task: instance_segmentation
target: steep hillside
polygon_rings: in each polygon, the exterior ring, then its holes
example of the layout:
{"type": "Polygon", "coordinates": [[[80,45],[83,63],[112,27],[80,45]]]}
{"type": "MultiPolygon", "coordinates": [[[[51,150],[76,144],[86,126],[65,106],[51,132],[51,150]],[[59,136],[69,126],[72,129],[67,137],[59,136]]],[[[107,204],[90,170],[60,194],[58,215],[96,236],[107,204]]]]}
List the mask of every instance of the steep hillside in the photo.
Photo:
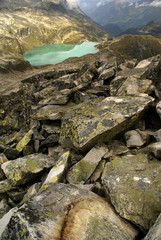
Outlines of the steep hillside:
{"type": "Polygon", "coordinates": [[[9,53],[16,55],[19,55],[23,53],[27,50],[31,49],[40,45],[51,43],[70,42],[78,42],[86,40],[95,41],[99,41],[107,37],[106,33],[91,22],[76,5],[69,5],[66,0],[42,0],[44,1],[36,0],[37,1],[27,0],[20,1],[18,0],[11,1],[9,0],[5,1],[1,0],[0,3],[0,46],[0,50],[9,53]]]}
{"type": "Polygon", "coordinates": [[[109,47],[109,49],[115,52],[116,53],[117,52],[126,58],[136,58],[137,60],[141,60],[154,56],[158,54],[161,54],[161,45],[158,39],[154,37],[150,36],[134,35],[125,35],[117,39],[116,40],[116,41],[111,43],[109,47]]]}
{"type": "Polygon", "coordinates": [[[153,22],[150,22],[144,26],[140,28],[131,28],[121,34],[126,34],[141,35],[151,35],[156,37],[161,38],[161,23],[156,23],[152,21],[153,22]]]}
{"type": "Polygon", "coordinates": [[[114,37],[117,36],[122,33],[122,31],[116,24],[108,23],[110,24],[105,24],[107,25],[103,26],[103,29],[109,33],[110,35],[114,37]]]}

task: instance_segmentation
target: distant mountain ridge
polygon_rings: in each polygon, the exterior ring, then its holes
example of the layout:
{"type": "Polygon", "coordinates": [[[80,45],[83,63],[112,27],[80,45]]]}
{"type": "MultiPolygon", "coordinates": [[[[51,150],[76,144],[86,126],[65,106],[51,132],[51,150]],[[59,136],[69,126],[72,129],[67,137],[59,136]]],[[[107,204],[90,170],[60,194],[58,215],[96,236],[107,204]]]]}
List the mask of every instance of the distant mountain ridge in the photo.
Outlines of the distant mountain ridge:
{"type": "Polygon", "coordinates": [[[84,41],[99,41],[103,39],[107,39],[108,35],[91,21],[80,9],[77,5],[73,4],[72,5],[66,0],[12,0],[14,1],[8,0],[0,0],[0,21],[1,25],[0,30],[0,50],[17,56],[22,54],[26,51],[38,46],[46,44],[57,43],[72,43],[84,41]]]}
{"type": "Polygon", "coordinates": [[[150,35],[154,36],[158,38],[161,38],[161,21],[160,23],[156,23],[152,21],[150,22],[144,26],[140,28],[131,28],[127,30],[126,31],[121,33],[121,34],[125,34],[140,35],[150,35]]]}
{"type": "Polygon", "coordinates": [[[122,31],[125,31],[130,28],[136,28],[141,27],[145,25],[150,21],[158,22],[161,21],[161,1],[159,0],[152,0],[126,1],[121,1],[115,0],[117,1],[105,1],[100,4],[94,9],[90,11],[88,11],[88,15],[95,21],[101,25],[104,26],[108,24],[114,24],[118,26],[122,31]]]}

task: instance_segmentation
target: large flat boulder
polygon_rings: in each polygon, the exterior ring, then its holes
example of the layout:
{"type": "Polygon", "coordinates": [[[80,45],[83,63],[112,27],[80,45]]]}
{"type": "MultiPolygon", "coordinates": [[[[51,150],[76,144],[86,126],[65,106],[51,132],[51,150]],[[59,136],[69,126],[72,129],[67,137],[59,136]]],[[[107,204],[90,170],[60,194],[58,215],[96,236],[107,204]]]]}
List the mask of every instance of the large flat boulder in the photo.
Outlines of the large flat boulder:
{"type": "Polygon", "coordinates": [[[82,188],[73,187],[65,184],[55,184],[50,185],[47,189],[35,196],[28,202],[24,204],[18,209],[4,217],[0,222],[2,225],[0,232],[0,240],[16,239],[27,240],[27,239],[34,240],[38,239],[45,240],[54,240],[58,239],[71,240],[96,240],[100,239],[123,240],[132,240],[136,239],[138,232],[133,226],[125,221],[119,216],[115,212],[111,205],[106,200],[91,192],[82,188]]]}
{"type": "Polygon", "coordinates": [[[143,230],[147,231],[153,225],[161,211],[161,206],[160,202],[161,196],[161,180],[160,176],[161,172],[161,162],[153,160],[154,161],[149,160],[147,154],[140,154],[136,155],[129,155],[121,157],[115,157],[107,164],[102,177],[103,179],[103,184],[107,193],[109,194],[111,201],[114,206],[116,210],[121,216],[137,225],[143,230]]]}
{"type": "Polygon", "coordinates": [[[4,172],[5,175],[10,182],[13,186],[17,186],[29,182],[29,181],[37,176],[36,174],[40,173],[43,169],[45,169],[49,168],[53,166],[57,159],[55,159],[44,154],[33,154],[11,161],[9,161],[5,163],[3,163],[1,167],[4,172]]]}
{"type": "Polygon", "coordinates": [[[63,147],[69,147],[75,149],[83,150],[88,150],[99,142],[106,142],[113,138],[118,134],[128,129],[133,126],[142,115],[144,111],[153,100],[154,99],[145,94],[137,96],[131,97],[132,96],[122,97],[106,97],[103,101],[99,102],[95,101],[88,103],[81,104],[74,108],[65,115],[63,119],[62,126],[62,130],[60,138],[60,141],[63,147]]]}

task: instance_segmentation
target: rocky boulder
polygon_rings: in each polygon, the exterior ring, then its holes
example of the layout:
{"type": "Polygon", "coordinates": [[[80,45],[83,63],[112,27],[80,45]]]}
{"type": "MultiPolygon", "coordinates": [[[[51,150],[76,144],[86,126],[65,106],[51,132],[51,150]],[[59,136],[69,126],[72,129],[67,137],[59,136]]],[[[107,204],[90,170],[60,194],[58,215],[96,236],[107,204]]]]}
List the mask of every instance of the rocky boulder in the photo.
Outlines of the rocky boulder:
{"type": "Polygon", "coordinates": [[[35,177],[36,177],[36,174],[40,173],[43,169],[52,167],[56,161],[58,159],[55,159],[46,155],[42,154],[33,154],[28,156],[4,163],[2,164],[2,168],[7,178],[13,186],[17,185],[24,184],[29,181],[35,177]]]}
{"type": "Polygon", "coordinates": [[[107,151],[107,147],[105,146],[96,146],[90,150],[83,159],[82,159],[71,168],[69,170],[67,175],[67,179],[69,183],[85,183],[89,178],[95,170],[100,161],[107,151]]]}
{"type": "Polygon", "coordinates": [[[107,193],[109,195],[113,205],[118,213],[124,218],[129,220],[134,223],[143,230],[147,231],[154,223],[158,216],[161,211],[161,207],[160,203],[161,193],[160,191],[161,187],[161,181],[160,177],[161,171],[161,166],[160,162],[156,161],[150,161],[147,154],[139,154],[137,155],[129,155],[121,157],[113,157],[109,163],[107,163],[105,170],[103,174],[103,184],[107,193]]]}
{"type": "Polygon", "coordinates": [[[54,239],[67,239],[78,240],[76,239],[84,240],[93,239],[91,240],[105,239],[134,240],[139,233],[134,227],[119,217],[114,210],[106,200],[91,192],[82,188],[73,187],[69,185],[61,184],[51,184],[47,189],[35,196],[28,202],[24,204],[19,208],[6,217],[5,223],[3,217],[0,223],[3,221],[3,228],[1,228],[1,240],[14,239],[34,240],[35,239],[49,240],[54,239]],[[5,229],[5,225],[7,225],[5,229]]]}
{"type": "Polygon", "coordinates": [[[109,97],[105,98],[102,102],[98,102],[94,101],[92,102],[79,105],[65,115],[63,119],[62,126],[62,130],[60,138],[60,142],[63,147],[69,147],[74,149],[85,150],[89,149],[93,146],[98,142],[106,142],[115,137],[117,134],[122,132],[133,126],[142,115],[144,111],[153,100],[152,98],[147,95],[139,95],[141,96],[129,97],[109,97]]]}

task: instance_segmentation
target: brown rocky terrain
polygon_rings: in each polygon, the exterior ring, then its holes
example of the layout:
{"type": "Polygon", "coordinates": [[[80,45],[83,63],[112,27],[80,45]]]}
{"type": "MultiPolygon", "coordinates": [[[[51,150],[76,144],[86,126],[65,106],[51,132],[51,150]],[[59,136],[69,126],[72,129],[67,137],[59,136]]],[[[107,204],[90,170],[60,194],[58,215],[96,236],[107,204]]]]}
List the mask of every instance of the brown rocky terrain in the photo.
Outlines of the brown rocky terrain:
{"type": "Polygon", "coordinates": [[[161,86],[160,82],[161,72],[161,54],[144,60],[131,59],[127,60],[125,55],[110,49],[111,43],[105,43],[99,53],[78,58],[72,58],[54,66],[40,67],[34,68],[24,62],[24,71],[20,71],[18,62],[13,61],[10,71],[6,72],[7,61],[1,62],[1,79],[11,80],[15,83],[18,76],[17,85],[4,85],[0,98],[0,234],[0,240],[17,239],[68,240],[93,240],[104,239],[133,240],[137,239],[160,240],[161,186],[161,120],[161,86]]]}
{"type": "Polygon", "coordinates": [[[131,59],[135,58],[139,60],[142,60],[156,55],[161,53],[161,46],[160,41],[159,39],[149,35],[150,36],[138,35],[124,35],[115,39],[115,42],[112,42],[110,46],[110,49],[121,54],[122,55],[127,59],[127,58],[131,59]]]}
{"type": "Polygon", "coordinates": [[[72,8],[68,5],[68,1],[64,0],[50,0],[41,1],[39,0],[35,1],[27,0],[23,1],[15,0],[14,1],[6,0],[7,1],[0,1],[0,50],[6,53],[10,53],[14,56],[20,57],[24,52],[33,48],[39,46],[46,44],[59,43],[75,43],[83,41],[97,41],[104,40],[108,38],[108,34],[99,28],[98,26],[91,22],[91,20],[85,16],[83,12],[76,6],[72,8]]]}

